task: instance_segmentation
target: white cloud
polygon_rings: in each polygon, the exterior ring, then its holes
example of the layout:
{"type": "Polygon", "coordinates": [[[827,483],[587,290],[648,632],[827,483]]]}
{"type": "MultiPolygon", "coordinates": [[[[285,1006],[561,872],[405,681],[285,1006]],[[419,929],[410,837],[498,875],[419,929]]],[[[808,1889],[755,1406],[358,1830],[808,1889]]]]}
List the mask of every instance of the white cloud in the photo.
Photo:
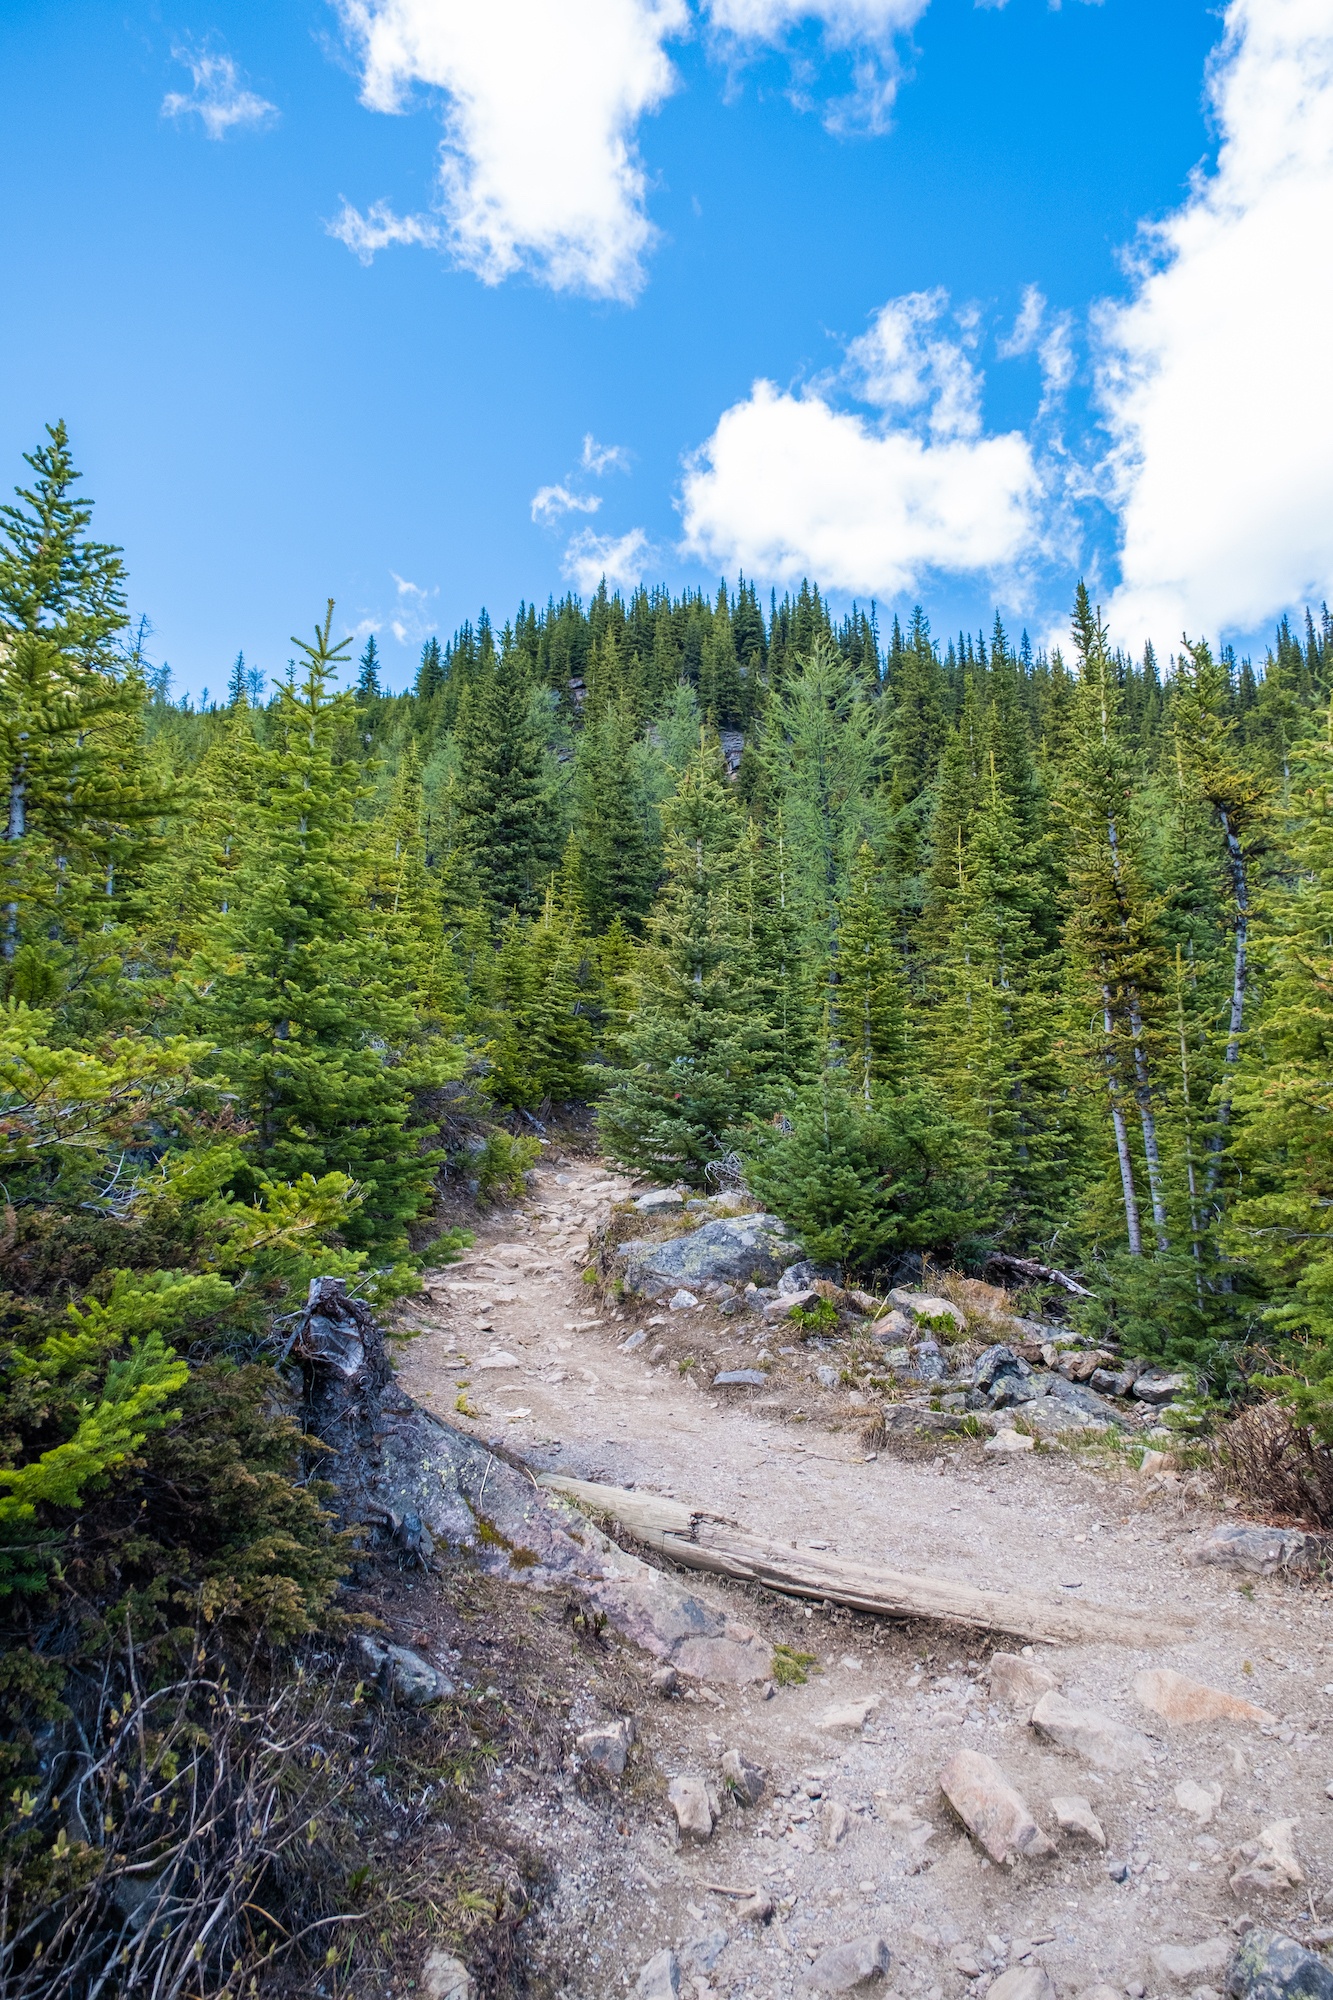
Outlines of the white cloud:
{"type": "Polygon", "coordinates": [[[582,496],[570,491],[564,484],[552,484],[540,488],[531,502],[531,517],[534,522],[549,526],[569,512],[594,513],[600,509],[603,501],[599,495],[582,496]]]}
{"type": "Polygon", "coordinates": [[[1333,260],[1333,20],[1327,0],[1232,0],[1210,86],[1221,142],[1216,170],[1197,175],[1188,201],[1148,236],[1133,298],[1103,317],[1101,392],[1114,446],[1111,467],[1122,516],[1122,580],[1108,611],[1115,635],[1136,646],[1146,635],[1169,647],[1182,631],[1251,630],[1290,604],[1333,594],[1333,260]]]}
{"type": "Polygon", "coordinates": [[[391,571],[397,600],[397,613],[388,619],[388,628],[398,643],[404,645],[419,643],[430,634],[433,623],[430,613],[431,601],[438,596],[438,586],[430,587],[421,586],[391,571]]]}
{"type": "Polygon", "coordinates": [[[615,445],[606,446],[599,443],[591,432],[584,435],[581,459],[582,467],[599,477],[611,470],[629,472],[630,455],[626,447],[615,445]]]}
{"type": "Polygon", "coordinates": [[[226,55],[173,49],[173,59],[190,70],[193,82],[191,93],[170,92],[163,98],[162,115],[175,118],[197,114],[211,140],[221,140],[233,129],[247,126],[262,127],[278,117],[277,107],[243,85],[241,75],[233,59],[226,55]]]}
{"type": "Polygon", "coordinates": [[[326,225],[328,234],[343,242],[365,265],[370,264],[377,250],[394,245],[415,245],[438,248],[444,237],[438,222],[429,217],[396,215],[383,200],[375,203],[363,214],[345,199],[339,215],[326,225]]]}
{"type": "MultiPolygon", "coordinates": [[[[707,0],[709,24],[733,54],[765,45],[780,46],[792,30],[807,21],[821,23],[826,43],[832,48],[856,50],[851,94],[824,105],[824,121],[831,130],[884,131],[900,79],[900,68],[895,49],[896,38],[912,27],[926,9],[930,0],[707,0]]],[[[792,93],[800,108],[810,108],[813,101],[806,89],[792,93]]]]}
{"type": "Polygon", "coordinates": [[[440,177],[442,236],[458,262],[492,284],[524,268],[555,288],[629,300],[643,284],[642,260],[655,234],[645,212],[646,176],[634,142],[638,121],[661,104],[677,82],[664,42],[687,31],[691,20],[685,0],[487,0],[339,0],[340,10],[360,52],[363,102],[380,112],[401,110],[415,84],[437,89],[447,96],[440,177]]]}
{"type": "Polygon", "coordinates": [[[997,353],[1001,359],[1015,358],[1036,352],[1042,372],[1043,388],[1042,415],[1061,399],[1072,378],[1074,366],[1071,316],[1066,313],[1049,318],[1046,298],[1034,284],[1025,288],[1021,309],[1011,333],[997,343],[997,353]]]}
{"type": "Polygon", "coordinates": [[[682,500],[685,551],[717,567],[780,582],[813,575],[827,586],[861,595],[910,591],[927,570],[994,571],[1009,567],[1036,549],[1041,482],[1027,440],[1019,434],[982,436],[979,406],[980,379],[966,351],[937,327],[947,305],[943,294],[913,294],[883,307],[869,332],[850,345],[844,378],[882,414],[874,420],[834,405],[830,383],[802,395],[781,391],[770,381],[756,381],[748,398],[725,411],[711,436],[687,464],[682,500]]]}
{"type": "Polygon", "coordinates": [[[584,596],[595,592],[603,578],[611,589],[630,589],[641,581],[649,547],[648,538],[641,528],[633,528],[620,537],[599,536],[590,529],[582,530],[572,538],[566,549],[563,566],[565,574],[584,596]]]}

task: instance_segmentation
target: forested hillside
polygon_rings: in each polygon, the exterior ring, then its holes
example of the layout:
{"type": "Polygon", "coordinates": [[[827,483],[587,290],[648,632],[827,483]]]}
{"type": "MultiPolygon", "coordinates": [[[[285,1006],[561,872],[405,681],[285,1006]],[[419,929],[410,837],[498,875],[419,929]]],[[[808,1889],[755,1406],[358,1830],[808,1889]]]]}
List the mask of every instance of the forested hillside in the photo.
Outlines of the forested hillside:
{"type": "Polygon", "coordinates": [[[127,1626],[148,1659],[208,1625],[284,1643],[322,1620],[347,1562],[271,1388],[273,1363],[312,1274],[344,1274],[374,1303],[406,1295],[459,1201],[515,1188],[549,1124],[594,1114],[607,1152],[665,1182],[739,1172],[820,1258],[865,1278],[916,1255],[978,1271],[999,1254],[1076,1271],[1092,1293],[1085,1331],[1114,1330],[1127,1351],[1190,1364],[1219,1401],[1271,1384],[1333,1442],[1333,1083],[1333,620],[1283,623],[1261,664],[1214,654],[1201,635],[1125,659],[1080,585],[1067,648],[1034,654],[1025,634],[933,635],[925,612],[833,615],[813,584],[766,606],[744,579],[708,598],[654,591],[522,607],[426,645],[412,692],[383,692],[375,641],[338,641],[335,607],[295,606],[291,662],[270,684],[237,657],[225,701],[179,701],[128,623],[122,557],[94,536],[62,428],[53,429],[0,522],[0,728],[7,798],[2,906],[0,1548],[17,1854],[49,1856],[24,1803],[39,1723],[127,1626]]]}

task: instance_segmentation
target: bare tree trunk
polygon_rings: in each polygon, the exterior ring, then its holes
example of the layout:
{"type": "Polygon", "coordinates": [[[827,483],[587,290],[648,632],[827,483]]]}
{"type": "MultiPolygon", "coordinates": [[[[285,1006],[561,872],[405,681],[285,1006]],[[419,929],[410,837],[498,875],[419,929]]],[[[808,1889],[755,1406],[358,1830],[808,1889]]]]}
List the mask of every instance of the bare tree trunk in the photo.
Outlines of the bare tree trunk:
{"type": "Polygon", "coordinates": [[[1219,1100],[1216,1128],[1209,1138],[1209,1163],[1205,1190],[1211,1196],[1215,1191],[1221,1172],[1222,1154],[1230,1112],[1231,1077],[1239,1058],[1248,970],[1248,924],[1249,912],[1247,872],[1242,847],[1225,809],[1218,808],[1224,830],[1236,912],[1236,927],[1228,1038],[1225,1054],[1227,1069],[1219,1100]]]}
{"type": "Polygon", "coordinates": [[[1113,1020],[1109,986],[1103,985],[1103,1020],[1106,1039],[1106,1068],[1108,1095],[1119,1163],[1130,1253],[1135,1256],[1143,1255],[1141,1226],[1126,1125],[1115,1068],[1113,1037],[1113,1020]]]}
{"type": "MultiPolygon", "coordinates": [[[[11,773],[5,841],[12,843],[22,840],[26,833],[26,761],[21,757],[11,773]]],[[[5,962],[13,962],[18,941],[18,903],[14,898],[4,908],[0,946],[5,962]]]]}
{"type": "Polygon", "coordinates": [[[1140,1116],[1157,1245],[1161,1252],[1169,1250],[1169,1243],[1157,1131],[1143,1033],[1142,1015],[1137,998],[1132,998],[1129,1007],[1136,1082],[1135,1096],[1140,1116]]]}

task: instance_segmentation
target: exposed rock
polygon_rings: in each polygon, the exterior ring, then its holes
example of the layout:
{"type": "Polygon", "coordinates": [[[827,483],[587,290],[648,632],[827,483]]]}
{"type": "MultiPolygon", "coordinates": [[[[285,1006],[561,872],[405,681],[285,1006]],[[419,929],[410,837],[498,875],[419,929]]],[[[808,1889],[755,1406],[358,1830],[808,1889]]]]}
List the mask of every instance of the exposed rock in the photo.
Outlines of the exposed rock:
{"type": "Polygon", "coordinates": [[[502,1371],[520,1367],[519,1358],[504,1349],[495,1349],[473,1364],[478,1371],[502,1371]]]}
{"type": "Polygon", "coordinates": [[[825,1799],[821,1812],[821,1831],[824,1848],[832,1850],[837,1847],[846,1836],[851,1821],[847,1806],[841,1801],[834,1799],[825,1799]]]}
{"type": "Polygon", "coordinates": [[[711,1220],[692,1232],[660,1242],[640,1238],[621,1244],[614,1254],[614,1262],[626,1290],[656,1299],[680,1288],[713,1281],[772,1285],[801,1255],[801,1247],[778,1217],[762,1213],[711,1220]]]}
{"type": "Polygon", "coordinates": [[[683,1774],[672,1780],[668,1788],[668,1801],[674,1813],[681,1836],[702,1842],[710,1839],[713,1829],[713,1818],[706,1788],[702,1778],[694,1774],[683,1774]]]}
{"type": "Polygon", "coordinates": [[[1133,1680],[1133,1691],[1141,1704],[1167,1721],[1179,1725],[1221,1721],[1256,1723],[1272,1722],[1276,1719],[1270,1712],[1242,1698],[1209,1686],[1168,1668],[1141,1671],[1133,1680]]]}
{"type": "Polygon", "coordinates": [[[742,1805],[750,1807],[759,1803],[765,1791],[765,1774],[761,1768],[753,1763],[737,1748],[729,1748],[721,1759],[721,1774],[726,1787],[742,1805]]]}
{"type": "Polygon", "coordinates": [[[1148,1367],[1138,1374],[1130,1392],[1135,1399],[1154,1405],[1166,1404],[1177,1396],[1187,1394],[1192,1386],[1189,1376],[1182,1372],[1148,1367]]]}
{"type": "Polygon", "coordinates": [[[685,1195],[677,1189],[654,1189],[634,1199],[633,1206],[640,1212],[646,1214],[661,1213],[682,1208],[685,1203],[685,1195]]]}
{"type": "Polygon", "coordinates": [[[1024,1799],[1008,1781],[995,1761],[981,1752],[966,1750],[958,1752],[940,1775],[940,1788],[964,1823],[994,1861],[1004,1863],[1017,1856],[1037,1860],[1055,1855],[1055,1846],[1036,1823],[1024,1799]]]}
{"type": "Polygon", "coordinates": [[[1078,1834],[1102,1850],[1106,1847],[1106,1835],[1089,1801],[1078,1795],[1061,1795],[1050,1798],[1051,1810],[1061,1831],[1078,1834]]]}
{"type": "Polygon", "coordinates": [[[904,1341],[911,1337],[912,1323],[908,1316],[898,1308],[894,1308],[876,1319],[871,1330],[876,1338],[886,1343],[904,1341]]]}
{"type": "Polygon", "coordinates": [[[691,1966],[704,1975],[711,1973],[730,1940],[728,1932],[722,1928],[717,1928],[704,1937],[692,1940],[682,1947],[682,1956],[691,1966]]]}
{"type": "Polygon", "coordinates": [[[1222,1791],[1220,1785],[1205,1787],[1192,1780],[1185,1780],[1176,1785],[1174,1792],[1175,1803],[1183,1811],[1193,1816],[1201,1827],[1210,1824],[1221,1803],[1222,1791]]]}
{"type": "Polygon", "coordinates": [[[1242,1864],[1230,1878],[1230,1887],[1239,1896],[1279,1892],[1300,1886],[1305,1880],[1304,1872],[1295,1853],[1293,1841],[1294,1820],[1275,1821],[1262,1829],[1256,1841],[1244,1843],[1236,1852],[1242,1864]]]}
{"type": "Polygon", "coordinates": [[[1080,1350],[1074,1349],[1061,1352],[1057,1362],[1058,1371],[1070,1382],[1087,1383],[1097,1371],[1105,1371],[1111,1367],[1114,1357],[1101,1349],[1080,1350]]]}
{"type": "Polygon", "coordinates": [[[773,1319],[790,1318],[795,1312],[812,1312],[821,1302],[821,1294],[811,1287],[790,1291],[779,1291],[776,1296],[765,1302],[762,1309],[766,1318],[773,1319]]]}
{"type": "Polygon", "coordinates": [[[1125,1771],[1153,1758],[1152,1744],[1147,1737],[1097,1710],[1077,1706],[1053,1689],[1042,1696],[1031,1713],[1031,1725],[1041,1736],[1063,1750],[1078,1756],[1098,1770],[1125,1771]]]}
{"type": "Polygon", "coordinates": [[[821,1731],[832,1733],[851,1733],[861,1729],[870,1715],[880,1704],[881,1697],[876,1693],[865,1698],[850,1702],[832,1705],[823,1712],[816,1725],[821,1731]]]}
{"type": "Polygon", "coordinates": [[[943,1321],[951,1321],[960,1334],[966,1332],[967,1322],[965,1313],[957,1306],[940,1296],[896,1288],[889,1293],[889,1302],[917,1322],[926,1321],[933,1325],[943,1321]]]}
{"type": "Polygon", "coordinates": [[[428,1954],[423,1964],[421,1977],[423,1991],[428,2000],[471,2000],[476,1988],[467,1967],[460,1959],[441,1948],[434,1948],[428,1954]]]}
{"type": "Polygon", "coordinates": [[[1097,1984],[1083,1990],[1076,1996],[1076,2000],[1125,2000],[1124,1990],[1105,1984],[1097,1984]]]}
{"type": "Polygon", "coordinates": [[[1016,1454],[1034,1451],[1036,1441],[1030,1436],[1019,1432],[1010,1426],[999,1431],[989,1439],[983,1448],[986,1453],[999,1455],[1016,1454]]]}
{"type": "Polygon", "coordinates": [[[668,1300],[668,1306],[671,1311],[689,1310],[697,1307],[700,1302],[698,1296],[682,1287],[673,1293],[668,1300]]]}
{"type": "Polygon", "coordinates": [[[1043,1695],[1058,1688],[1058,1680],[1049,1670],[1034,1660],[1003,1651],[997,1651],[991,1656],[989,1677],[992,1696],[1017,1708],[1030,1710],[1043,1695]]]}
{"type": "Polygon", "coordinates": [[[891,1964],[891,1954],[887,1941],[877,1932],[824,1949],[818,1954],[799,1983],[805,1991],[839,1994],[861,1991],[883,1979],[891,1964]]]}
{"type": "Polygon", "coordinates": [[[653,1670],[650,1676],[650,1684],[656,1693],[665,1698],[676,1694],[679,1689],[679,1675],[672,1665],[663,1665],[653,1670]]]}
{"type": "Polygon", "coordinates": [[[738,1369],[719,1372],[713,1379],[713,1387],[762,1387],[767,1385],[768,1378],[762,1371],[755,1369],[738,1369]]]}
{"type": "Polygon", "coordinates": [[[1045,1408],[1056,1405],[1080,1414],[1086,1423],[1115,1426],[1124,1423],[1124,1417],[1092,1387],[1079,1382],[1065,1380],[1063,1375],[1049,1371],[1033,1377],[1034,1384],[1044,1392],[1044,1400],[1033,1405],[1027,1413],[1036,1416],[1045,1408]]]}
{"type": "Polygon", "coordinates": [[[630,1747],[635,1739],[635,1728],[632,1718],[622,1718],[614,1723],[592,1728],[579,1734],[575,1742],[588,1763],[608,1775],[618,1777],[624,1773],[630,1747]]]}
{"type": "Polygon", "coordinates": [[[647,1329],[641,1328],[635,1331],[624,1341],[620,1345],[620,1351],[627,1354],[636,1352],[646,1344],[648,1338],[647,1329]]]}
{"type": "Polygon", "coordinates": [[[779,1293],[791,1293],[809,1290],[817,1290],[820,1296],[825,1296],[830,1288],[842,1296],[840,1287],[836,1282],[839,1274],[834,1267],[819,1265],[808,1259],[801,1259],[787,1267],[778,1280],[777,1288],[779,1293]]]}
{"type": "Polygon", "coordinates": [[[357,1649],[370,1671],[381,1694],[414,1707],[425,1706],[454,1694],[454,1684],[418,1653],[409,1648],[383,1642],[368,1634],[361,1634],[357,1641],[357,1649]]]}
{"type": "Polygon", "coordinates": [[[1192,1987],[1210,1982],[1224,1973],[1232,1956],[1233,1941],[1226,1937],[1218,1937],[1193,1945],[1166,1944],[1153,1948],[1149,1955],[1155,1970],[1165,1979],[1176,1985],[1192,1987]]]}
{"type": "Polygon", "coordinates": [[[680,1991],[681,1977],[679,1962],[674,1952],[665,1947],[646,1962],[639,1973],[635,1988],[636,2000],[677,2000],[680,1991]]]}
{"type": "Polygon", "coordinates": [[[816,1378],[824,1389],[832,1390],[837,1387],[840,1379],[839,1370],[827,1365],[820,1365],[816,1370],[816,1378]]]}
{"type": "Polygon", "coordinates": [[[1188,1559],[1195,1562],[1230,1567],[1267,1576],[1284,1569],[1303,1570],[1316,1568],[1326,1545],[1325,1538],[1295,1530],[1241,1523],[1226,1523],[1218,1526],[1188,1551],[1188,1559]]]}
{"type": "Polygon", "coordinates": [[[997,1344],[984,1351],[974,1365],[969,1378],[968,1405],[974,1409],[999,1409],[1034,1400],[1042,1392],[1034,1381],[1032,1368],[1007,1345],[997,1344]]]}
{"type": "MultiPolygon", "coordinates": [[[[693,1679],[738,1684],[767,1681],[772,1671],[772,1649],[751,1629],[704,1602],[673,1576],[635,1561],[633,1569],[585,1587],[585,1593],[594,1609],[602,1610],[625,1637],[693,1679]]],[[[612,1559],[619,1565],[620,1551],[612,1559]]]]}
{"type": "Polygon", "coordinates": [[[1001,1973],[988,1989],[987,2000],[1056,2000],[1056,1990],[1048,1974],[1040,1966],[1016,1965],[1001,1973]]]}
{"type": "Polygon", "coordinates": [[[738,1919],[767,1924],[773,1913],[773,1901],[765,1890],[760,1888],[736,1905],[736,1914],[738,1919]]]}
{"type": "Polygon", "coordinates": [[[1234,2000],[1333,2000],[1333,1972],[1322,1958],[1281,1933],[1255,1926],[1245,1933],[1231,1963],[1225,1990],[1234,2000]]]}
{"type": "Polygon", "coordinates": [[[949,1955],[951,1966],[966,1979],[975,1980],[982,1977],[983,1967],[976,1955],[966,1946],[959,1945],[952,1948],[949,1955]]]}

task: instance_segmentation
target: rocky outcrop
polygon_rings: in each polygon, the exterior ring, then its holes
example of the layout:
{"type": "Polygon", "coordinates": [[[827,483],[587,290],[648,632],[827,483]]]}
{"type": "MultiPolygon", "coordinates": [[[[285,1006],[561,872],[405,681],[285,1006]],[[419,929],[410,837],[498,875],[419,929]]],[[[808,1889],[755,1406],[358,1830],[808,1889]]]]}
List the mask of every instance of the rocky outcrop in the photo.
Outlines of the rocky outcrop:
{"type": "Polygon", "coordinates": [[[766,1213],[713,1219],[692,1232],[665,1240],[633,1239],[618,1246],[611,1254],[612,1271],[626,1292],[657,1300],[685,1286],[695,1291],[710,1285],[775,1286],[787,1268],[802,1259],[802,1246],[778,1217],[766,1213]]]}

